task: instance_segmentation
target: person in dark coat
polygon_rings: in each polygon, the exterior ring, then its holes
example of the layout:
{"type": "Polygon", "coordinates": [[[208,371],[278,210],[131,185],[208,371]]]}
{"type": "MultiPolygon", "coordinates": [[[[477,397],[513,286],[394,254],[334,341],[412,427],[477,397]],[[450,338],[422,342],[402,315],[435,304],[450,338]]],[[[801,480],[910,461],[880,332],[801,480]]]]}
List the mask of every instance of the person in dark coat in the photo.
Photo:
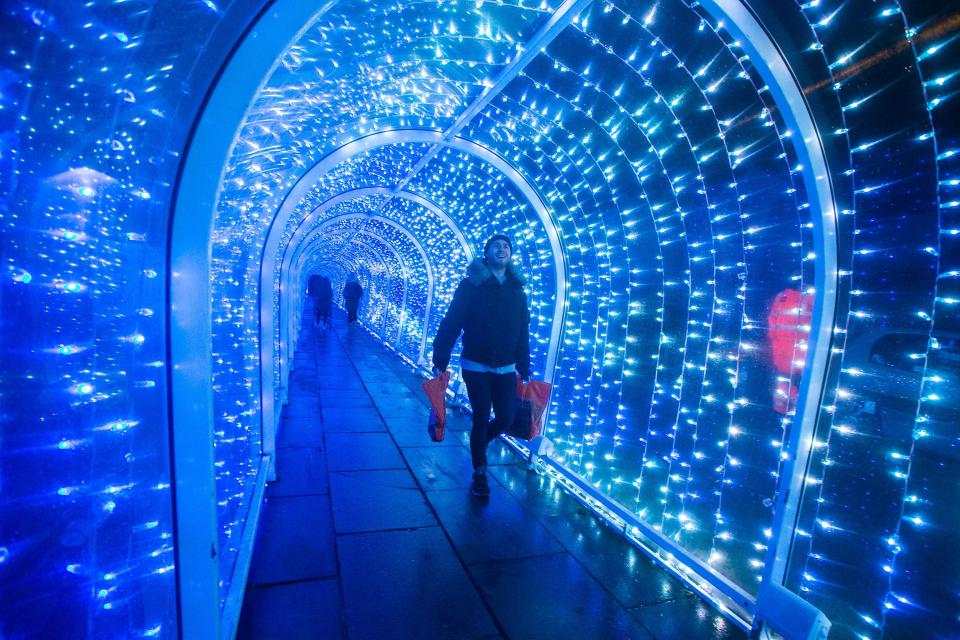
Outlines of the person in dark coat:
{"type": "Polygon", "coordinates": [[[344,288],[343,294],[348,317],[349,326],[352,328],[357,319],[357,314],[360,302],[364,292],[355,275],[351,274],[344,288]]]}
{"type": "Polygon", "coordinates": [[[474,260],[467,269],[467,277],[461,281],[433,342],[433,358],[434,372],[439,373],[448,367],[453,346],[462,333],[461,371],[473,412],[470,445],[474,471],[471,493],[486,498],[490,492],[486,474],[488,445],[509,427],[514,418],[516,378],[518,372],[525,383],[529,381],[530,371],[529,329],[530,319],[523,279],[511,263],[512,243],[505,235],[494,235],[485,244],[484,257],[474,260]],[[490,421],[491,406],[495,417],[490,421]]]}
{"type": "Polygon", "coordinates": [[[312,274],[309,278],[307,288],[307,296],[312,299],[314,307],[314,324],[316,325],[319,321],[320,313],[318,300],[320,293],[321,285],[323,278],[320,274],[312,274]]]}
{"type": "Polygon", "coordinates": [[[316,299],[316,322],[320,324],[325,331],[330,325],[330,317],[332,308],[333,296],[332,286],[330,281],[326,276],[322,276],[318,286],[318,291],[316,299]]]}

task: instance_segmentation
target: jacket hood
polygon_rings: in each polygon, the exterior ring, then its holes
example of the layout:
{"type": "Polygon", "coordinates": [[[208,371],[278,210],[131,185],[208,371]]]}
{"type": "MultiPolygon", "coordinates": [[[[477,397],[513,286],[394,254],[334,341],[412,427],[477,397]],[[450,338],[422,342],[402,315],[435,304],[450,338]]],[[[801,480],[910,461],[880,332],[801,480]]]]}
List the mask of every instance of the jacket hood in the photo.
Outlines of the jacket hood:
{"type": "MultiPolygon", "coordinates": [[[[467,276],[476,287],[480,285],[493,275],[489,268],[485,263],[483,258],[475,258],[469,265],[467,269],[467,276]]],[[[518,271],[516,267],[511,261],[507,266],[507,270],[512,277],[522,285],[525,284],[525,279],[518,271]]]]}

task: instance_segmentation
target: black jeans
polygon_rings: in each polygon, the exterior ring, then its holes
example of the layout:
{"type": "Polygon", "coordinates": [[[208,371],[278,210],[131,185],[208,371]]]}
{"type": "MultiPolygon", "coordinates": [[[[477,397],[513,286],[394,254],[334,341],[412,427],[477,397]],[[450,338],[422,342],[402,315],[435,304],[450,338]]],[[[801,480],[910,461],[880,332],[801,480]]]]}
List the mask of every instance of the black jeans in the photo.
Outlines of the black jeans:
{"type": "Polygon", "coordinates": [[[359,303],[354,304],[354,303],[347,302],[346,306],[348,319],[348,323],[355,322],[357,319],[358,309],[359,303]]]}
{"type": "Polygon", "coordinates": [[[472,427],[470,440],[471,456],[474,469],[485,467],[487,462],[486,450],[489,443],[495,439],[508,428],[514,419],[516,379],[516,373],[499,374],[484,372],[462,371],[462,376],[467,388],[468,395],[472,408],[472,427]],[[490,421],[491,405],[496,416],[490,421]]]}

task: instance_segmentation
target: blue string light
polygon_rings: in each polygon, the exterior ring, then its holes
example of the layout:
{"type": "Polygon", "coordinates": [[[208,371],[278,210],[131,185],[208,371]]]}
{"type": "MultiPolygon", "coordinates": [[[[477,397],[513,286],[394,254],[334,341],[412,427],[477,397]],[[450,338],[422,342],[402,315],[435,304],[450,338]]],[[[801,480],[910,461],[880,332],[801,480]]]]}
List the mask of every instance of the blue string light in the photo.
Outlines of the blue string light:
{"type": "MultiPolygon", "coordinates": [[[[280,361],[261,362],[259,297],[271,295],[278,328],[285,285],[301,293],[311,272],[326,273],[338,292],[353,272],[368,292],[361,322],[405,358],[418,365],[470,257],[493,231],[510,235],[530,293],[534,369],[556,383],[546,430],[558,461],[754,596],[774,533],[772,508],[797,411],[818,259],[798,140],[745,51],[721,22],[696,3],[595,1],[453,135],[489,152],[494,161],[456,146],[396,138],[336,162],[294,205],[275,255],[260,255],[276,212],[303,174],[344,145],[382,132],[448,131],[561,3],[556,0],[486,0],[390,3],[350,0],[335,3],[285,52],[240,124],[213,220],[211,288],[215,470],[221,600],[226,594],[256,477],[260,448],[260,367],[274,366],[274,397],[280,401],[280,361]],[[538,192],[545,213],[494,163],[502,161],[538,192]],[[272,291],[260,291],[261,260],[274,261],[272,291]],[[286,281],[281,259],[296,254],[297,282],[286,281]],[[562,303],[562,332],[550,355],[556,306],[562,303]],[[549,233],[555,233],[563,255],[552,252],[549,233]]],[[[95,0],[69,10],[12,3],[4,9],[0,110],[5,323],[2,374],[16,428],[4,431],[4,498],[21,530],[0,523],[0,566],[13,598],[56,599],[64,627],[99,635],[168,636],[176,629],[174,528],[168,446],[165,296],[168,213],[187,134],[204,92],[184,92],[197,75],[198,50],[235,3],[188,0],[147,12],[119,1],[95,0]]],[[[958,21],[955,3],[816,0],[779,5],[776,18],[755,7],[800,82],[818,125],[838,211],[839,296],[826,383],[787,573],[787,586],[820,608],[848,635],[866,639],[955,632],[957,515],[950,484],[959,463],[955,388],[960,360],[958,237],[958,21]]],[[[62,635],[53,619],[23,622],[33,634],[62,635]]]]}

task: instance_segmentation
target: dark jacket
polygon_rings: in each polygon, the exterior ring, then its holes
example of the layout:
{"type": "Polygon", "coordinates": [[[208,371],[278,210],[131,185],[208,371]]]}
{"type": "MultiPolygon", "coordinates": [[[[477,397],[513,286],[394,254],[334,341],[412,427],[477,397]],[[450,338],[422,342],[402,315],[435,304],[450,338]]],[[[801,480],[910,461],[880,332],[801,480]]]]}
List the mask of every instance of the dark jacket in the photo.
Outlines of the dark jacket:
{"type": "Polygon", "coordinates": [[[329,304],[332,300],[332,287],[328,278],[316,274],[310,276],[308,283],[308,295],[313,296],[320,304],[329,304]]]}
{"type": "Polygon", "coordinates": [[[314,274],[309,277],[307,290],[307,294],[310,296],[316,297],[319,293],[323,277],[317,274],[314,274]]]}
{"type": "Polygon", "coordinates": [[[515,363],[518,373],[527,378],[530,372],[529,332],[530,319],[526,295],[523,289],[524,280],[517,274],[512,265],[508,267],[503,285],[493,275],[482,259],[478,258],[469,265],[466,278],[461,281],[433,342],[433,365],[442,371],[447,368],[455,342],[462,332],[462,357],[492,367],[499,367],[515,363]]]}
{"type": "Polygon", "coordinates": [[[332,302],[333,294],[331,282],[328,278],[323,277],[319,285],[316,295],[318,302],[323,306],[329,306],[332,302]]]}
{"type": "Polygon", "coordinates": [[[343,293],[347,306],[357,306],[363,294],[363,290],[360,284],[354,280],[345,285],[343,293]]]}

